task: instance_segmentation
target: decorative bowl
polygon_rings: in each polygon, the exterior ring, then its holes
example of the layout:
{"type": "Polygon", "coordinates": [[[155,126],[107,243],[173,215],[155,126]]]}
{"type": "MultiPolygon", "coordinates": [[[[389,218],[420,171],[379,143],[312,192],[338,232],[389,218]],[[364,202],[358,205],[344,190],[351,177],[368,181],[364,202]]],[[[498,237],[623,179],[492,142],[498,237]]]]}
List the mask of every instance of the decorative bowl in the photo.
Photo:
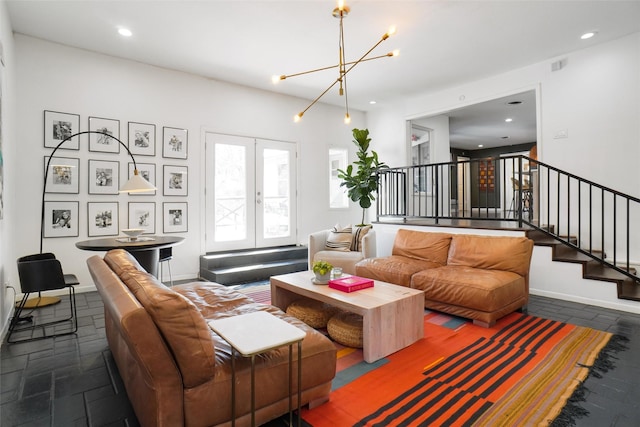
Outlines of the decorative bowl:
{"type": "Polygon", "coordinates": [[[121,231],[128,236],[131,241],[136,240],[145,230],[146,229],[138,228],[132,228],[130,229],[122,229],[121,231]]]}

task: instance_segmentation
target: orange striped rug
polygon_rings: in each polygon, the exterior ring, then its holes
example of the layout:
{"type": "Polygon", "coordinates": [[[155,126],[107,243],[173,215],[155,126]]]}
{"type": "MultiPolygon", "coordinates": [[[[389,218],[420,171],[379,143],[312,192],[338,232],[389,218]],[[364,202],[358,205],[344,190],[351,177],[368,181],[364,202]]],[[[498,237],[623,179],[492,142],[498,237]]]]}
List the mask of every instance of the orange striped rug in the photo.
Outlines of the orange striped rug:
{"type": "MultiPolygon", "coordinates": [[[[504,318],[493,328],[481,328],[463,320],[429,312],[425,317],[425,339],[376,363],[376,367],[333,391],[329,402],[314,409],[302,411],[304,420],[313,427],[332,426],[433,426],[448,425],[511,426],[548,425],[558,414],[577,386],[585,379],[599,352],[609,341],[611,334],[590,329],[515,313],[504,318]],[[453,328],[447,326],[447,322],[454,324],[453,328]]],[[[341,371],[336,378],[344,377],[347,369],[341,371]]]]}
{"type": "MultiPolygon", "coordinates": [[[[312,427],[337,426],[514,426],[548,425],[556,418],[575,390],[586,378],[598,355],[613,335],[609,333],[513,312],[491,328],[483,328],[463,319],[425,310],[425,337],[412,345],[372,364],[363,361],[362,351],[336,345],[338,349],[337,372],[329,402],[311,410],[304,409],[302,415],[305,422],[312,427]]],[[[244,287],[238,289],[259,302],[270,303],[269,285],[244,287]]]]}

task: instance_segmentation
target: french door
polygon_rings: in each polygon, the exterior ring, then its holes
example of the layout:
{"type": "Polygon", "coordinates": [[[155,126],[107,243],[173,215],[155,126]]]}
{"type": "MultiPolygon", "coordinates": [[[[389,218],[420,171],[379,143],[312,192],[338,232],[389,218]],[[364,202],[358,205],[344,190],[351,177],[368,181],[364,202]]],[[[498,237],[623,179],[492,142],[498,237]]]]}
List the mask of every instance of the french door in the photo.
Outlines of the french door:
{"type": "Polygon", "coordinates": [[[211,133],[206,133],[205,143],[206,163],[205,203],[206,215],[206,252],[225,250],[266,247],[296,244],[296,145],[291,143],[211,133]]]}

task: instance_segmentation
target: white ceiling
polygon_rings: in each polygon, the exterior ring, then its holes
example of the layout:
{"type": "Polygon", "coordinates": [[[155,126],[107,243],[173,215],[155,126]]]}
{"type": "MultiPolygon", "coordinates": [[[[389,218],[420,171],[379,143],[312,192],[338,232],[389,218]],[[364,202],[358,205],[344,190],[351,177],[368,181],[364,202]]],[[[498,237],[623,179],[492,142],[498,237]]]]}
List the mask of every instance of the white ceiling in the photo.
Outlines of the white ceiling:
{"type": "MultiPolygon", "coordinates": [[[[338,55],[338,21],[331,13],[337,2],[331,0],[173,0],[169,1],[149,0],[122,1],[110,0],[6,0],[14,31],[67,45],[203,76],[312,100],[337,77],[336,71],[325,71],[289,79],[276,85],[271,84],[271,75],[288,74],[336,64],[338,55]],[[123,38],[115,32],[122,25],[134,32],[131,38],[123,38]]],[[[347,2],[352,11],[344,22],[347,60],[355,60],[365,52],[394,24],[398,31],[372,53],[377,56],[399,48],[400,56],[360,64],[347,75],[350,108],[367,111],[411,94],[435,91],[556,57],[586,47],[640,31],[640,0],[628,1],[540,1],[513,0],[491,1],[410,1],[352,0],[347,2]],[[580,40],[580,34],[595,29],[598,35],[590,40],[580,40]]],[[[335,88],[322,98],[322,102],[345,105],[335,88]]],[[[301,100],[301,110],[309,101],[301,100]]]]}

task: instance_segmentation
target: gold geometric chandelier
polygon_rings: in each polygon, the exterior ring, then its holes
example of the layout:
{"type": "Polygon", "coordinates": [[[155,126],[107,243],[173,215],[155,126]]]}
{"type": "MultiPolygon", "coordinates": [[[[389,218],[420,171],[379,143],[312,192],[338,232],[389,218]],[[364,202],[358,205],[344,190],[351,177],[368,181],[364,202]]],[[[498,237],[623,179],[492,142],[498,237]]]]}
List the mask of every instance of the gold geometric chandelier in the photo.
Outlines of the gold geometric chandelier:
{"type": "Polygon", "coordinates": [[[381,58],[397,56],[400,53],[396,50],[386,54],[374,57],[367,57],[374,49],[391,35],[395,33],[395,27],[391,27],[381,38],[378,42],[356,61],[346,62],[345,57],[345,49],[343,25],[343,19],[350,13],[350,8],[345,4],[344,0],[338,0],[338,6],[333,10],[332,15],[339,20],[339,64],[315,69],[288,75],[273,76],[272,81],[275,83],[288,78],[326,70],[334,68],[338,68],[338,77],[317,97],[303,110],[294,117],[294,122],[299,122],[304,114],[322,97],[337,84],[339,84],[339,95],[344,97],[346,110],[344,120],[345,124],[349,124],[351,120],[349,112],[347,84],[347,74],[359,63],[381,58]]]}

